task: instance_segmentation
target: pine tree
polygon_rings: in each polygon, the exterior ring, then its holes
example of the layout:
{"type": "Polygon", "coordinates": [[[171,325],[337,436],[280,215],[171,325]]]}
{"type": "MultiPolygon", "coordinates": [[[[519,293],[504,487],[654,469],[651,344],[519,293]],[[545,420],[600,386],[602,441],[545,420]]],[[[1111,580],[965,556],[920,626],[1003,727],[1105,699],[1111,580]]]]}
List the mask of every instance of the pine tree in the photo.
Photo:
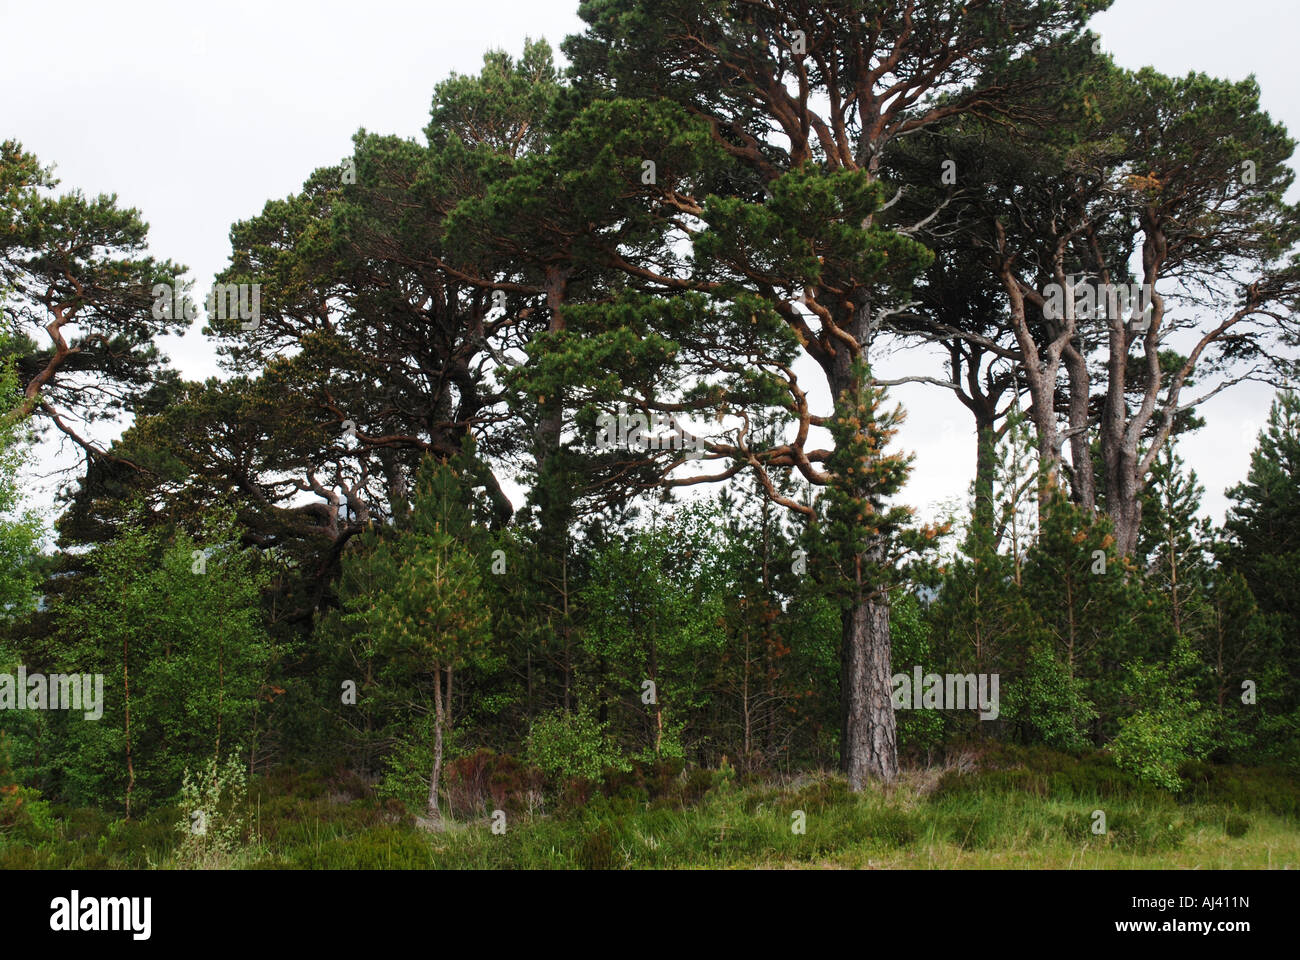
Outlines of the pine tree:
{"type": "Polygon", "coordinates": [[[910,530],[912,510],[888,502],[905,485],[912,458],[886,451],[903,417],[901,409],[883,410],[884,389],[874,387],[865,365],[857,366],[858,387],[839,394],[829,428],[836,446],[826,465],[831,481],[818,503],[818,517],[806,533],[810,555],[816,560],[818,578],[843,611],[841,655],[841,748],[852,788],[859,790],[868,771],[875,771],[887,781],[897,774],[897,734],[892,698],[891,648],[889,642],[889,594],[899,583],[901,561],[909,549],[933,538],[933,532],[910,530]]]}
{"type": "MultiPolygon", "coordinates": [[[[441,824],[440,791],[446,729],[451,725],[455,670],[482,655],[490,638],[490,620],[477,558],[462,539],[469,531],[469,516],[460,500],[460,484],[453,467],[427,461],[412,501],[409,527],[368,538],[357,547],[372,576],[347,578],[350,589],[342,598],[348,621],[360,626],[381,652],[403,669],[394,674],[426,678],[432,685],[433,742],[426,809],[435,826],[441,824]]],[[[427,715],[430,704],[421,705],[427,715]]]]}
{"type": "Polygon", "coordinates": [[[146,255],[148,227],[136,209],[119,209],[115,195],[101,195],[91,200],[78,191],[52,195],[59,181],[16,141],[0,142],[0,284],[13,292],[4,309],[4,327],[18,335],[8,348],[17,353],[21,396],[0,410],[0,429],[33,417],[63,433],[94,459],[105,455],[95,442],[73,428],[73,421],[92,422],[112,418],[123,412],[157,411],[171,396],[179,381],[154,341],[159,335],[184,332],[191,320],[185,316],[184,266],[146,255]],[[49,339],[41,346],[33,337],[49,339]]]}
{"type": "Polygon", "coordinates": [[[1167,596],[1175,634],[1185,636],[1199,632],[1205,624],[1207,613],[1203,598],[1209,577],[1208,550],[1212,535],[1209,518],[1196,518],[1204,491],[1194,470],[1185,470],[1183,461],[1172,444],[1164,448],[1152,470],[1151,481],[1145,492],[1140,533],[1135,557],[1145,568],[1147,583],[1167,596]]]}
{"type": "Polygon", "coordinates": [[[1266,428],[1261,432],[1246,480],[1227,491],[1232,501],[1223,530],[1225,538],[1218,551],[1222,567],[1214,594],[1214,629],[1209,635],[1209,662],[1216,666],[1217,701],[1225,701],[1241,718],[1254,754],[1266,756],[1292,756],[1300,735],[1300,605],[1300,395],[1287,390],[1274,399],[1266,428]],[[1243,583],[1233,588],[1230,573],[1239,574],[1243,583]],[[1255,691],[1250,697],[1240,691],[1248,684],[1255,691]],[[1254,700],[1238,711],[1238,700],[1254,700]],[[1258,616],[1251,612],[1257,603],[1258,616]]]}
{"type": "Polygon", "coordinates": [[[1226,492],[1232,501],[1224,527],[1227,540],[1222,552],[1225,563],[1242,573],[1264,612],[1280,614],[1291,625],[1300,627],[1300,395],[1289,391],[1278,394],[1272,405],[1267,425],[1259,437],[1246,480],[1226,492]]]}

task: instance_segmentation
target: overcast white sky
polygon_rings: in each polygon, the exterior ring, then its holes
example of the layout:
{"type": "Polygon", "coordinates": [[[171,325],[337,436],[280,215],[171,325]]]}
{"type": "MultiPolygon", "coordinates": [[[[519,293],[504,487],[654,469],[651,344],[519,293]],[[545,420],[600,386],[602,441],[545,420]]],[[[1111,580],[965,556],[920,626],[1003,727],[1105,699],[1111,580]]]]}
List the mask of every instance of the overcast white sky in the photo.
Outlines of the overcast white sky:
{"type": "MultiPolygon", "coordinates": [[[[581,27],[576,0],[500,0],[399,2],[395,0],[177,4],[139,0],[96,2],[0,0],[0,138],[14,137],[57,172],[63,189],[117,193],[121,205],[139,208],[148,222],[153,252],[186,264],[200,292],[228,259],[230,224],[258,213],[266,201],[297,191],[309,172],[350,154],[350,138],[358,128],[419,138],[427,119],[432,86],[451,72],[477,73],[483,52],[494,47],[517,54],[527,36],[558,42],[581,27]]],[[[1236,80],[1255,72],[1267,111],[1300,135],[1300,88],[1295,39],[1300,33],[1300,3],[1282,0],[1118,0],[1091,24],[1121,66],[1152,66],[1171,75],[1196,70],[1236,80]]],[[[974,467],[970,416],[945,390],[910,385],[892,392],[909,413],[899,444],[918,455],[905,499],[928,514],[943,500],[964,500],[974,467]]],[[[1203,410],[1209,426],[1183,441],[1182,452],[1207,487],[1205,509],[1221,520],[1225,488],[1244,477],[1254,436],[1266,417],[1271,391],[1250,385],[1214,398],[1203,410]]],[[[201,321],[186,338],[166,345],[184,375],[198,379],[217,373],[214,353],[198,332],[201,321]]],[[[876,369],[887,378],[901,369],[876,369]]]]}

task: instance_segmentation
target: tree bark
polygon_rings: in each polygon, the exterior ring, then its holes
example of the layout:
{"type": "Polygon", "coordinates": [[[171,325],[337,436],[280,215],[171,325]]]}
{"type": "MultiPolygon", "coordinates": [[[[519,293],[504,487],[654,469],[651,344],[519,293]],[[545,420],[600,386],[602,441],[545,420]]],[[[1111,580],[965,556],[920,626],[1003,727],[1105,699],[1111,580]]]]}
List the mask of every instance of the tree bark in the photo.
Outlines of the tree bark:
{"type": "Polygon", "coordinates": [[[1090,379],[1085,358],[1073,342],[1066,346],[1063,354],[1068,376],[1069,390],[1069,419],[1072,481],[1071,486],[1072,500],[1090,515],[1096,510],[1096,488],[1090,440],[1089,419],[1090,379]]]}
{"type": "Polygon", "coordinates": [[[891,782],[898,773],[896,727],[891,694],[889,610],[887,604],[862,599],[844,612],[842,622],[843,633],[841,683],[842,736],[841,749],[841,766],[853,791],[860,791],[869,777],[891,782]]]}
{"type": "Polygon", "coordinates": [[[441,818],[438,798],[443,755],[443,722],[444,712],[442,694],[442,673],[440,665],[435,664],[434,669],[435,732],[434,749],[434,757],[428,801],[428,811],[431,818],[440,824],[441,818]]]}
{"type": "Polygon", "coordinates": [[[994,494],[996,459],[997,432],[992,419],[976,417],[976,463],[974,487],[974,524],[987,536],[987,542],[992,543],[996,534],[994,494]]]}
{"type": "MultiPolygon", "coordinates": [[[[896,725],[893,710],[890,679],[891,640],[887,592],[879,591],[871,572],[880,558],[880,545],[870,543],[866,552],[857,555],[853,602],[842,614],[841,663],[841,768],[854,792],[861,790],[869,778],[890,782],[897,777],[896,725]]],[[[872,335],[870,305],[865,291],[860,291],[858,304],[852,315],[849,333],[858,346],[857,355],[842,344],[837,349],[830,375],[832,394],[837,398],[845,395],[854,406],[863,386],[852,365],[859,355],[865,354],[872,335]]]]}

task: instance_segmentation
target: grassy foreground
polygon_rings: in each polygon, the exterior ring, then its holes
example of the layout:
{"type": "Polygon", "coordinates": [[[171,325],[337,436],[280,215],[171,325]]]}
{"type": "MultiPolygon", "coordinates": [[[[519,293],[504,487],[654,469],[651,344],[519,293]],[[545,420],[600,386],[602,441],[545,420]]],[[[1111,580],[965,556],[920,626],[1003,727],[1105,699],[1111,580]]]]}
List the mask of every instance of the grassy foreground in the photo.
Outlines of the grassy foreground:
{"type": "Polygon", "coordinates": [[[0,868],[128,868],[189,866],[338,869],[519,868],[565,869],[676,868],[1300,868],[1300,777],[1294,769],[1265,769],[1196,765],[1185,770],[1189,786],[1178,796],[1137,783],[1100,756],[1072,757],[1040,751],[1002,751],[995,757],[907,771],[896,786],[850,795],[843,780],[827,773],[775,783],[737,778],[732,773],[665,766],[617,776],[604,785],[572,784],[556,799],[531,796],[532,812],[519,809],[488,783],[476,801],[482,813],[449,819],[441,831],[433,831],[395,801],[378,799],[369,785],[352,774],[313,771],[258,780],[250,804],[248,840],[194,862],[179,853],[178,810],[172,806],[127,823],[95,810],[34,805],[26,818],[0,833],[0,868]],[[504,833],[494,833],[489,812],[498,803],[506,808],[504,833]],[[1106,833],[1093,833],[1096,809],[1105,812],[1106,833]],[[804,833],[795,831],[802,810],[804,833]]]}

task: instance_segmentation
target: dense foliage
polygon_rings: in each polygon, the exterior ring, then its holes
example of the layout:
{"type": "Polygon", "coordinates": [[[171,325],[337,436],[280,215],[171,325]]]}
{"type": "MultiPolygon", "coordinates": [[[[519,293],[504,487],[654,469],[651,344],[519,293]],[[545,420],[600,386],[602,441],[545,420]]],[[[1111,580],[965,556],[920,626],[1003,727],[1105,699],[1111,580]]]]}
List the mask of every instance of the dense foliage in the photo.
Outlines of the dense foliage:
{"type": "MultiPolygon", "coordinates": [[[[1300,398],[1290,390],[1300,278],[1287,132],[1261,112],[1255,85],[1123,71],[1092,51],[1082,23],[1101,2],[936,3],[907,31],[893,3],[804,4],[799,15],[758,4],[602,0],[581,5],[590,29],[565,44],[575,68],[563,75],[543,42],[437,86],[424,143],[358,132],[351,157],[309,173],[301,191],[232,226],[230,264],[215,282],[258,286],[261,314],[251,324],[210,316],[206,329],[226,373],[204,383],[182,381],[154,342],[178,325],[151,293],[181,268],[145,256],[145,224],[109,197],[53,196],[56,181],[15,142],[0,147],[0,279],[13,289],[0,326],[0,674],[99,676],[102,713],[14,708],[12,683],[0,698],[0,829],[36,830],[44,801],[89,806],[133,822],[173,805],[211,828],[185,837],[177,863],[224,866],[258,859],[241,810],[251,782],[324,766],[349,771],[375,803],[442,830],[448,817],[506,818],[603,797],[666,774],[686,793],[696,772],[726,807],[732,782],[840,768],[853,792],[961,757],[1046,757],[1132,791],[1195,792],[1214,764],[1295,765],[1300,755],[1300,398]],[[930,377],[974,414],[970,510],[926,524],[905,504],[912,465],[871,352],[886,339],[919,353],[938,343],[947,366],[930,377]],[[1178,436],[1201,426],[1191,388],[1266,378],[1280,389],[1222,529],[1199,516],[1202,487],[1178,455],[1178,436]],[[53,548],[20,494],[39,429],[65,433],[85,455],[61,502],[53,548]],[[1122,315],[1074,302],[1075,279],[1145,285],[1151,310],[1122,315]],[[103,447],[68,424],[131,416],[118,441],[103,447]],[[1180,298],[1208,320],[1171,319],[1180,298]]],[[[610,865],[609,832],[587,835],[579,858],[610,865]]],[[[981,833],[956,804],[934,829],[981,833]]]]}

